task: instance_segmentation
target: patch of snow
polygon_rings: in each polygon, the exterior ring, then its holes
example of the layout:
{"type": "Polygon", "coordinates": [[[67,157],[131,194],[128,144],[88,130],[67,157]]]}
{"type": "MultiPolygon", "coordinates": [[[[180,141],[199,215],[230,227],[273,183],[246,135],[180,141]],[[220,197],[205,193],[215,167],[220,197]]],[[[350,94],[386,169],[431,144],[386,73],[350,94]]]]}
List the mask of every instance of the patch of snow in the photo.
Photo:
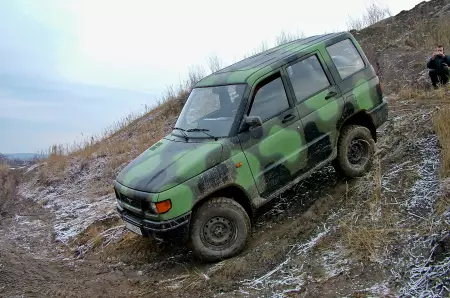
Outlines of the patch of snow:
{"type": "MultiPolygon", "coordinates": [[[[403,282],[405,276],[407,279],[406,283],[401,287],[398,294],[404,297],[441,297],[444,291],[450,292],[450,256],[435,264],[431,264],[431,256],[436,247],[432,245],[443,235],[432,234],[421,236],[417,233],[410,234],[405,234],[403,238],[404,245],[402,254],[394,259],[384,261],[393,264],[391,271],[392,279],[403,282]]],[[[400,204],[408,213],[410,217],[409,222],[418,222],[427,220],[430,230],[435,227],[439,227],[442,223],[441,219],[435,218],[434,211],[434,207],[437,200],[442,193],[442,184],[439,179],[440,154],[438,148],[438,140],[436,134],[432,136],[415,141],[415,145],[420,156],[420,162],[417,166],[417,170],[419,177],[411,189],[406,192],[407,198],[400,204]]]]}
{"type": "Polygon", "coordinates": [[[327,280],[349,270],[350,270],[349,263],[349,259],[346,258],[342,256],[342,250],[337,250],[333,251],[327,251],[323,253],[322,259],[323,259],[321,263],[325,270],[326,275],[324,279],[325,280],[327,280]]]}
{"type": "Polygon", "coordinates": [[[323,238],[330,232],[331,228],[324,227],[324,231],[321,232],[309,241],[305,243],[300,245],[296,245],[293,247],[295,250],[297,255],[302,255],[304,254],[316,245],[320,239],[321,240],[323,238]]]}
{"type": "Polygon", "coordinates": [[[56,239],[65,243],[72,238],[76,236],[83,231],[94,222],[102,220],[115,215],[115,210],[111,210],[111,206],[114,206],[114,201],[111,197],[101,198],[97,201],[90,203],[86,198],[82,197],[76,198],[72,201],[65,198],[59,197],[52,200],[52,203],[47,204],[46,208],[53,208],[56,215],[57,220],[54,224],[56,239]]]}
{"type": "Polygon", "coordinates": [[[51,236],[47,231],[47,223],[40,219],[36,219],[34,216],[24,215],[16,215],[11,219],[18,223],[17,225],[8,225],[7,230],[0,230],[5,240],[14,245],[32,254],[37,259],[50,259],[49,254],[50,250],[56,251],[60,248],[56,247],[51,247],[46,244],[52,242],[51,236]],[[44,249],[37,251],[34,248],[38,242],[44,249]]]}
{"type": "Polygon", "coordinates": [[[242,292],[248,289],[260,291],[263,290],[271,289],[273,293],[274,297],[280,297],[289,292],[300,290],[301,286],[304,285],[308,277],[307,271],[303,270],[303,265],[298,265],[299,262],[292,262],[308,258],[309,251],[323,238],[330,232],[331,228],[323,228],[325,229],[305,243],[293,245],[289,251],[285,260],[275,268],[262,276],[252,280],[244,280],[242,283],[243,287],[238,290],[242,292]]]}
{"type": "MultiPolygon", "coordinates": [[[[431,256],[437,246],[435,246],[431,251],[430,256],[418,255],[414,255],[410,252],[409,257],[406,261],[406,263],[410,269],[409,276],[409,281],[400,290],[401,295],[404,297],[443,297],[444,290],[448,294],[450,291],[450,255],[441,261],[431,265],[431,256]]],[[[415,248],[420,247],[425,250],[430,247],[430,239],[425,239],[421,241],[416,240],[414,245],[410,248],[415,248]]]]}
{"type": "Polygon", "coordinates": [[[81,161],[74,161],[70,166],[68,170],[68,180],[55,186],[42,187],[38,187],[36,180],[21,184],[19,188],[19,194],[26,198],[41,204],[55,215],[53,226],[54,226],[55,239],[65,244],[80,233],[84,231],[88,226],[97,221],[117,216],[115,208],[115,196],[109,195],[94,197],[90,196],[85,189],[88,182],[89,181],[101,175],[100,167],[106,161],[102,159],[96,159],[95,165],[91,165],[92,171],[80,171],[81,165],[81,161]]]}
{"type": "Polygon", "coordinates": [[[438,172],[440,164],[438,145],[438,140],[436,136],[433,136],[429,138],[424,138],[416,141],[416,144],[419,148],[419,152],[422,158],[422,160],[418,167],[418,173],[420,177],[415,183],[411,190],[412,194],[409,200],[403,203],[403,206],[407,208],[407,210],[415,213],[418,212],[423,215],[431,212],[433,208],[433,204],[436,200],[440,192],[440,184],[438,172]]]}
{"type": "Polygon", "coordinates": [[[404,171],[413,170],[415,169],[414,165],[410,165],[412,161],[407,161],[400,164],[394,164],[387,173],[382,175],[381,184],[382,187],[384,192],[394,192],[398,191],[398,186],[395,185],[391,185],[392,181],[394,181],[396,177],[397,176],[404,171]],[[405,168],[406,165],[409,165],[408,167],[405,168]]]}
{"type": "MultiPolygon", "coordinates": [[[[370,287],[367,287],[361,290],[356,291],[358,292],[369,293],[373,295],[380,295],[375,297],[390,297],[391,294],[392,296],[392,293],[389,288],[388,283],[389,282],[385,281],[381,283],[377,283],[370,287]]],[[[369,297],[373,297],[375,296],[366,296],[369,297]]]]}
{"type": "Polygon", "coordinates": [[[26,174],[32,171],[40,166],[40,165],[41,164],[37,163],[33,165],[28,168],[25,172],[25,174],[26,174]]]}

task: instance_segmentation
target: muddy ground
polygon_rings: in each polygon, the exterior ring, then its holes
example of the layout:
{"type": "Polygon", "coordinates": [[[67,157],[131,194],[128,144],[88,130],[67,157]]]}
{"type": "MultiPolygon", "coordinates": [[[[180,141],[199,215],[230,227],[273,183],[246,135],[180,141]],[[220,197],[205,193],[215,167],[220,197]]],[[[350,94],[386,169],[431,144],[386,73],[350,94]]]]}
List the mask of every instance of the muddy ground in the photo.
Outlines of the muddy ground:
{"type": "MultiPolygon", "coordinates": [[[[370,174],[360,179],[348,180],[336,176],[333,168],[327,167],[300,183],[260,210],[250,243],[246,250],[237,257],[214,264],[206,264],[199,261],[185,248],[144,239],[124,230],[122,222],[113,213],[102,219],[96,218],[90,226],[82,232],[63,239],[58,236],[61,226],[54,226],[63,204],[47,208],[47,203],[10,192],[2,200],[0,215],[0,297],[194,297],[354,297],[444,297],[449,294],[450,242],[447,237],[450,220],[446,196],[438,176],[439,166],[439,146],[431,121],[431,116],[442,103],[431,100],[398,100],[393,97],[389,100],[390,108],[390,119],[379,131],[376,162],[370,174]]],[[[21,182],[21,173],[16,171],[17,183],[21,182]]],[[[70,213],[65,220],[71,222],[70,213]]]]}

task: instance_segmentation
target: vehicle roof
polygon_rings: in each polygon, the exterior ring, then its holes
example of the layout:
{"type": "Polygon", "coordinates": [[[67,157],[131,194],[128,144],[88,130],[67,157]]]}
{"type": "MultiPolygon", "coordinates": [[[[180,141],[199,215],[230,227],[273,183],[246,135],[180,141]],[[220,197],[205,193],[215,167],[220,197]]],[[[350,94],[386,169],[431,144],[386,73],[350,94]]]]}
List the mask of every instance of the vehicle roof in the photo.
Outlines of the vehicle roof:
{"type": "Polygon", "coordinates": [[[202,87],[222,85],[233,84],[246,83],[251,86],[259,77],[268,71],[279,67],[284,64],[286,60],[290,60],[303,55],[313,47],[329,39],[344,36],[349,37],[353,36],[347,32],[340,32],[338,33],[333,33],[317,35],[301,39],[294,40],[285,44],[272,48],[260,53],[244,59],[238,62],[209,75],[198,82],[194,87],[202,87]]]}

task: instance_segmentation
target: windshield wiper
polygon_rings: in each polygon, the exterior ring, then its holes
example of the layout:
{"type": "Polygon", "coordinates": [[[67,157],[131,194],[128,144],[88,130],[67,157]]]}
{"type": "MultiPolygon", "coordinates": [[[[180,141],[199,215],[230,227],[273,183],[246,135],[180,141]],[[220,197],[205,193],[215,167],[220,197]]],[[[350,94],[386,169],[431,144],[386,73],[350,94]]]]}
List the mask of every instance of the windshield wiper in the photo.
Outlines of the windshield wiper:
{"type": "Polygon", "coordinates": [[[217,137],[214,136],[206,132],[210,130],[208,129],[194,128],[192,129],[188,129],[187,132],[202,132],[214,139],[217,140],[217,137]]]}
{"type": "Polygon", "coordinates": [[[188,135],[186,134],[184,129],[177,127],[172,127],[173,130],[177,130],[181,131],[181,132],[185,138],[187,142],[188,138],[188,135]]]}

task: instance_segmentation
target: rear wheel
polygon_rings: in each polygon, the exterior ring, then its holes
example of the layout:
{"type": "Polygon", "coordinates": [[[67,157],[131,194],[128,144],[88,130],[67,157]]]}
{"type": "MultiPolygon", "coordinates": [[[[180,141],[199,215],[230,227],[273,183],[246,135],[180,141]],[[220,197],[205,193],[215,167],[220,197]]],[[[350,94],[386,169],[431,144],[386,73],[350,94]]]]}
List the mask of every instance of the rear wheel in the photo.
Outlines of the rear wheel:
{"type": "Polygon", "coordinates": [[[219,197],[221,198],[214,198],[206,202],[193,213],[190,235],[190,245],[195,254],[200,258],[209,261],[216,261],[232,257],[240,253],[246,246],[251,230],[251,225],[249,217],[244,208],[237,202],[229,198],[219,197]]]}
{"type": "Polygon", "coordinates": [[[333,165],[338,173],[338,174],[350,177],[360,177],[369,171],[372,165],[375,149],[375,143],[370,132],[366,127],[358,125],[350,125],[343,128],[338,141],[337,156],[333,163],[333,165]]]}

